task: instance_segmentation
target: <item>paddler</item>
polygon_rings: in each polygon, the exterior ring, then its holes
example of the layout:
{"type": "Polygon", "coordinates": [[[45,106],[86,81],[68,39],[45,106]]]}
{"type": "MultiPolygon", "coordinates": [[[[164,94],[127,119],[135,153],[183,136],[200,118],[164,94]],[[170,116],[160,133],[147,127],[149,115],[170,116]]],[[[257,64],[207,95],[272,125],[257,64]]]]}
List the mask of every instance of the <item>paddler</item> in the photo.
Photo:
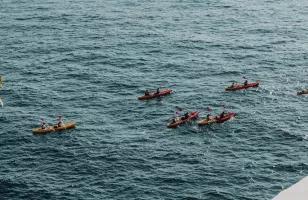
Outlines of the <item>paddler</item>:
{"type": "Polygon", "coordinates": [[[41,119],[40,125],[41,129],[46,129],[47,128],[47,124],[45,120],[42,118],[41,119]]]}
{"type": "Polygon", "coordinates": [[[207,121],[210,121],[211,115],[212,114],[208,114],[206,118],[207,121]]]}
{"type": "Polygon", "coordinates": [[[64,125],[63,118],[61,115],[59,116],[58,117],[57,121],[58,121],[57,125],[58,127],[62,127],[64,125]]]}
{"type": "Polygon", "coordinates": [[[189,113],[187,111],[183,117],[181,117],[181,120],[185,120],[189,118],[189,113]]]}
{"type": "Polygon", "coordinates": [[[220,119],[222,119],[224,117],[225,113],[224,110],[220,115],[220,119]]]}
{"type": "Polygon", "coordinates": [[[245,80],[244,84],[245,86],[248,85],[248,80],[245,80]]]}
{"type": "Polygon", "coordinates": [[[148,90],[146,90],[144,94],[146,95],[144,96],[149,96],[150,94],[148,90]]]}
{"type": "Polygon", "coordinates": [[[186,119],[189,118],[189,113],[187,112],[186,111],[185,116],[186,119]]]}
{"type": "Polygon", "coordinates": [[[234,81],[230,87],[233,88],[235,87],[235,84],[234,81]]]}
{"type": "Polygon", "coordinates": [[[160,93],[160,89],[158,88],[157,87],[156,94],[159,94],[160,93]]]}

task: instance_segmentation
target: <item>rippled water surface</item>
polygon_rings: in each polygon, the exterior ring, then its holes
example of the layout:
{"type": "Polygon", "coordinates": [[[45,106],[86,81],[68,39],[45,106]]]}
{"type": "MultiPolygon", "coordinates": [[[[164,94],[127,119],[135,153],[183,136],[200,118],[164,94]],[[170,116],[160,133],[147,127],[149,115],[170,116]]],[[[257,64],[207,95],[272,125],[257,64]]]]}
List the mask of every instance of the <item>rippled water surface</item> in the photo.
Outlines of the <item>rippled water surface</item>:
{"type": "Polygon", "coordinates": [[[75,0],[58,0],[34,1],[1,0],[0,5],[0,73],[5,76],[5,83],[0,95],[5,105],[0,110],[0,199],[154,199],[259,200],[270,199],[281,190],[308,174],[308,119],[307,98],[295,95],[298,90],[308,86],[308,0],[287,1],[255,0],[250,1],[238,0],[168,0],[164,1],[126,0],[75,0]],[[227,110],[238,112],[236,119],[223,124],[200,128],[194,123],[171,130],[165,127],[175,110],[176,105],[191,111],[195,110],[202,111],[201,116],[206,116],[205,107],[210,106],[216,115],[222,110],[221,105],[225,105],[227,110]],[[51,124],[59,114],[77,122],[77,129],[65,132],[40,136],[33,136],[31,129],[38,126],[40,117],[45,117],[51,124]],[[160,100],[141,102],[136,99],[147,88],[153,89],[161,85],[167,87],[172,85],[176,93],[160,100]],[[243,75],[252,81],[261,80],[261,88],[231,93],[224,92],[224,87],[235,81],[243,81],[243,75]]]}

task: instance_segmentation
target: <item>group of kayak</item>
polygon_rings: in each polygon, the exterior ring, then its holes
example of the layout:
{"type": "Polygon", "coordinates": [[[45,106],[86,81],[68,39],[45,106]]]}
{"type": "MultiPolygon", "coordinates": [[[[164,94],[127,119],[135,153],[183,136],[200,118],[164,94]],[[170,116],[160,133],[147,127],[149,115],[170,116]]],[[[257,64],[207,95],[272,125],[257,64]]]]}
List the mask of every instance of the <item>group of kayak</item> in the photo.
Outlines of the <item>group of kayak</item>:
{"type": "MultiPolygon", "coordinates": [[[[154,92],[148,92],[150,91],[146,90],[143,96],[138,97],[139,100],[147,100],[157,98],[168,95],[173,93],[173,90],[169,89],[160,90],[158,87],[157,90],[154,92]]],[[[233,91],[246,89],[254,87],[258,87],[259,85],[259,81],[254,82],[250,83],[249,84],[247,80],[242,84],[238,83],[232,83],[232,85],[224,89],[227,91],[233,91]]]]}
{"type": "Polygon", "coordinates": [[[75,122],[70,122],[64,123],[63,121],[63,117],[58,115],[57,122],[55,125],[49,126],[47,122],[42,117],[41,121],[40,126],[39,128],[35,128],[32,130],[34,134],[43,134],[52,132],[56,132],[65,130],[75,128],[76,126],[75,122]]]}
{"type": "MultiPolygon", "coordinates": [[[[224,110],[220,115],[214,116],[213,116],[210,114],[207,115],[206,118],[201,120],[197,122],[198,126],[203,126],[210,125],[216,123],[222,123],[232,119],[236,116],[236,113],[232,112],[227,112],[227,114],[224,110]]],[[[185,115],[181,117],[177,117],[173,118],[169,124],[166,126],[169,128],[176,128],[181,125],[191,121],[196,120],[199,118],[199,112],[195,111],[194,112],[186,113],[185,114],[185,115]]]]}
{"type": "MultiPolygon", "coordinates": [[[[196,123],[200,126],[204,126],[213,124],[218,123],[223,123],[229,120],[234,118],[237,114],[233,112],[227,112],[223,111],[220,115],[214,116],[210,114],[207,115],[206,118],[199,121],[196,123]]],[[[199,118],[199,113],[201,112],[194,111],[192,112],[187,112],[183,115],[178,116],[174,117],[171,121],[167,126],[169,128],[176,128],[181,125],[191,121],[196,120],[199,118]]],[[[137,98],[140,100],[147,100],[162,97],[173,93],[173,90],[169,89],[160,90],[159,88],[154,92],[150,92],[146,90],[144,95],[137,98]]],[[[227,91],[233,91],[246,89],[256,87],[260,86],[259,85],[259,81],[250,83],[248,83],[247,79],[243,84],[237,83],[232,83],[232,85],[224,89],[227,91]]]]}
{"type": "MultiPolygon", "coordinates": [[[[59,116],[55,125],[49,126],[45,120],[41,118],[41,123],[39,128],[35,128],[31,131],[36,134],[41,134],[60,131],[75,128],[76,126],[75,122],[71,122],[63,123],[63,117],[59,116]]],[[[200,126],[204,126],[213,124],[218,123],[223,123],[235,117],[237,113],[231,112],[223,112],[215,117],[209,114],[203,119],[202,119],[196,123],[200,126]]],[[[187,112],[183,115],[178,115],[172,119],[170,123],[166,126],[169,128],[176,128],[181,125],[198,119],[200,112],[195,111],[191,112],[187,112]]],[[[143,96],[138,97],[139,100],[148,100],[161,97],[172,94],[174,91],[170,89],[165,89],[161,90],[158,87],[157,90],[153,92],[146,90],[143,96]]],[[[243,84],[237,83],[232,83],[232,85],[226,88],[225,87],[225,91],[234,91],[241,90],[258,87],[260,82],[258,81],[250,83],[246,80],[243,84]]],[[[303,95],[308,94],[308,88],[297,93],[297,95],[303,95]]],[[[0,89],[2,88],[4,79],[0,75],[0,89]]],[[[0,97],[0,104],[3,108],[3,103],[0,97]]]]}

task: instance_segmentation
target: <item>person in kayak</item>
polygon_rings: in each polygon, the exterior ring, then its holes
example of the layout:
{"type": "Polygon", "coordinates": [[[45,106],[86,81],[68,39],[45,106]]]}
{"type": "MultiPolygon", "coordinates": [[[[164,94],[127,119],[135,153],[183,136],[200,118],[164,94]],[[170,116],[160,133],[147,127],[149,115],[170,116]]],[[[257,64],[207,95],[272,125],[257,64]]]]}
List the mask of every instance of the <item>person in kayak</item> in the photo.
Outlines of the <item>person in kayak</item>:
{"type": "Polygon", "coordinates": [[[188,119],[189,117],[189,113],[187,111],[185,114],[185,118],[188,119]]]}
{"type": "Polygon", "coordinates": [[[224,117],[225,113],[224,110],[220,115],[220,119],[222,119],[224,117]]]}
{"type": "Polygon", "coordinates": [[[182,117],[180,117],[184,114],[182,114],[182,110],[180,109],[178,109],[174,114],[174,118],[175,122],[176,122],[182,119],[182,117]]]}
{"type": "Polygon", "coordinates": [[[58,116],[57,122],[58,120],[57,125],[57,127],[62,127],[64,125],[63,118],[62,116],[58,116]]]}
{"type": "Polygon", "coordinates": [[[160,93],[160,89],[158,88],[157,87],[156,94],[159,94],[160,93]]]}
{"type": "Polygon", "coordinates": [[[245,86],[248,85],[248,80],[245,80],[244,84],[245,86]]]}
{"type": "Polygon", "coordinates": [[[210,121],[211,117],[211,114],[208,114],[206,118],[207,121],[210,121]]]}
{"type": "Polygon", "coordinates": [[[47,124],[45,120],[42,118],[41,117],[41,121],[40,125],[41,129],[46,129],[47,128],[47,124]]]}
{"type": "Polygon", "coordinates": [[[187,111],[184,115],[184,116],[181,117],[181,120],[185,120],[189,118],[189,113],[187,111]]]}
{"type": "Polygon", "coordinates": [[[233,88],[235,87],[235,84],[234,81],[230,87],[233,88]]]}
{"type": "Polygon", "coordinates": [[[144,96],[149,96],[150,94],[148,90],[145,90],[144,94],[146,95],[144,96]]]}

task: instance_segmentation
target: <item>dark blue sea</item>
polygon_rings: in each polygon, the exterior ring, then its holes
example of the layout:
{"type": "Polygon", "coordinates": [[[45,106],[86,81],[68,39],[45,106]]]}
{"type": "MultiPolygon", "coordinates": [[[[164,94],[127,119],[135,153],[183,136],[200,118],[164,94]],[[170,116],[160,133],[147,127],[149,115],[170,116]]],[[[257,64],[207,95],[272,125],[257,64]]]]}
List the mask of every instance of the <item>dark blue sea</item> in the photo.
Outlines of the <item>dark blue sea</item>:
{"type": "Polygon", "coordinates": [[[6,79],[0,94],[5,106],[0,109],[0,200],[38,199],[87,200],[113,199],[168,200],[178,199],[193,200],[270,200],[279,192],[308,174],[308,97],[297,96],[296,92],[308,86],[308,0],[302,0],[232,0],[74,0],[0,0],[0,73],[6,79]],[[201,111],[200,116],[204,118],[208,106],[212,108],[212,114],[220,114],[223,104],[227,111],[239,113],[234,120],[208,127],[199,128],[195,122],[181,126],[176,129],[167,129],[168,120],[173,116],[177,106],[189,111],[201,111]],[[32,135],[32,128],[38,127],[40,118],[44,117],[51,125],[58,115],[63,115],[66,121],[76,121],[77,129],[44,135],[32,135]],[[174,89],[175,93],[164,98],[143,102],[136,99],[147,89],[155,89],[160,86],[174,89]],[[225,92],[224,88],[234,81],[243,82],[243,76],[250,81],[261,80],[260,87],[244,91],[225,92]]]}

